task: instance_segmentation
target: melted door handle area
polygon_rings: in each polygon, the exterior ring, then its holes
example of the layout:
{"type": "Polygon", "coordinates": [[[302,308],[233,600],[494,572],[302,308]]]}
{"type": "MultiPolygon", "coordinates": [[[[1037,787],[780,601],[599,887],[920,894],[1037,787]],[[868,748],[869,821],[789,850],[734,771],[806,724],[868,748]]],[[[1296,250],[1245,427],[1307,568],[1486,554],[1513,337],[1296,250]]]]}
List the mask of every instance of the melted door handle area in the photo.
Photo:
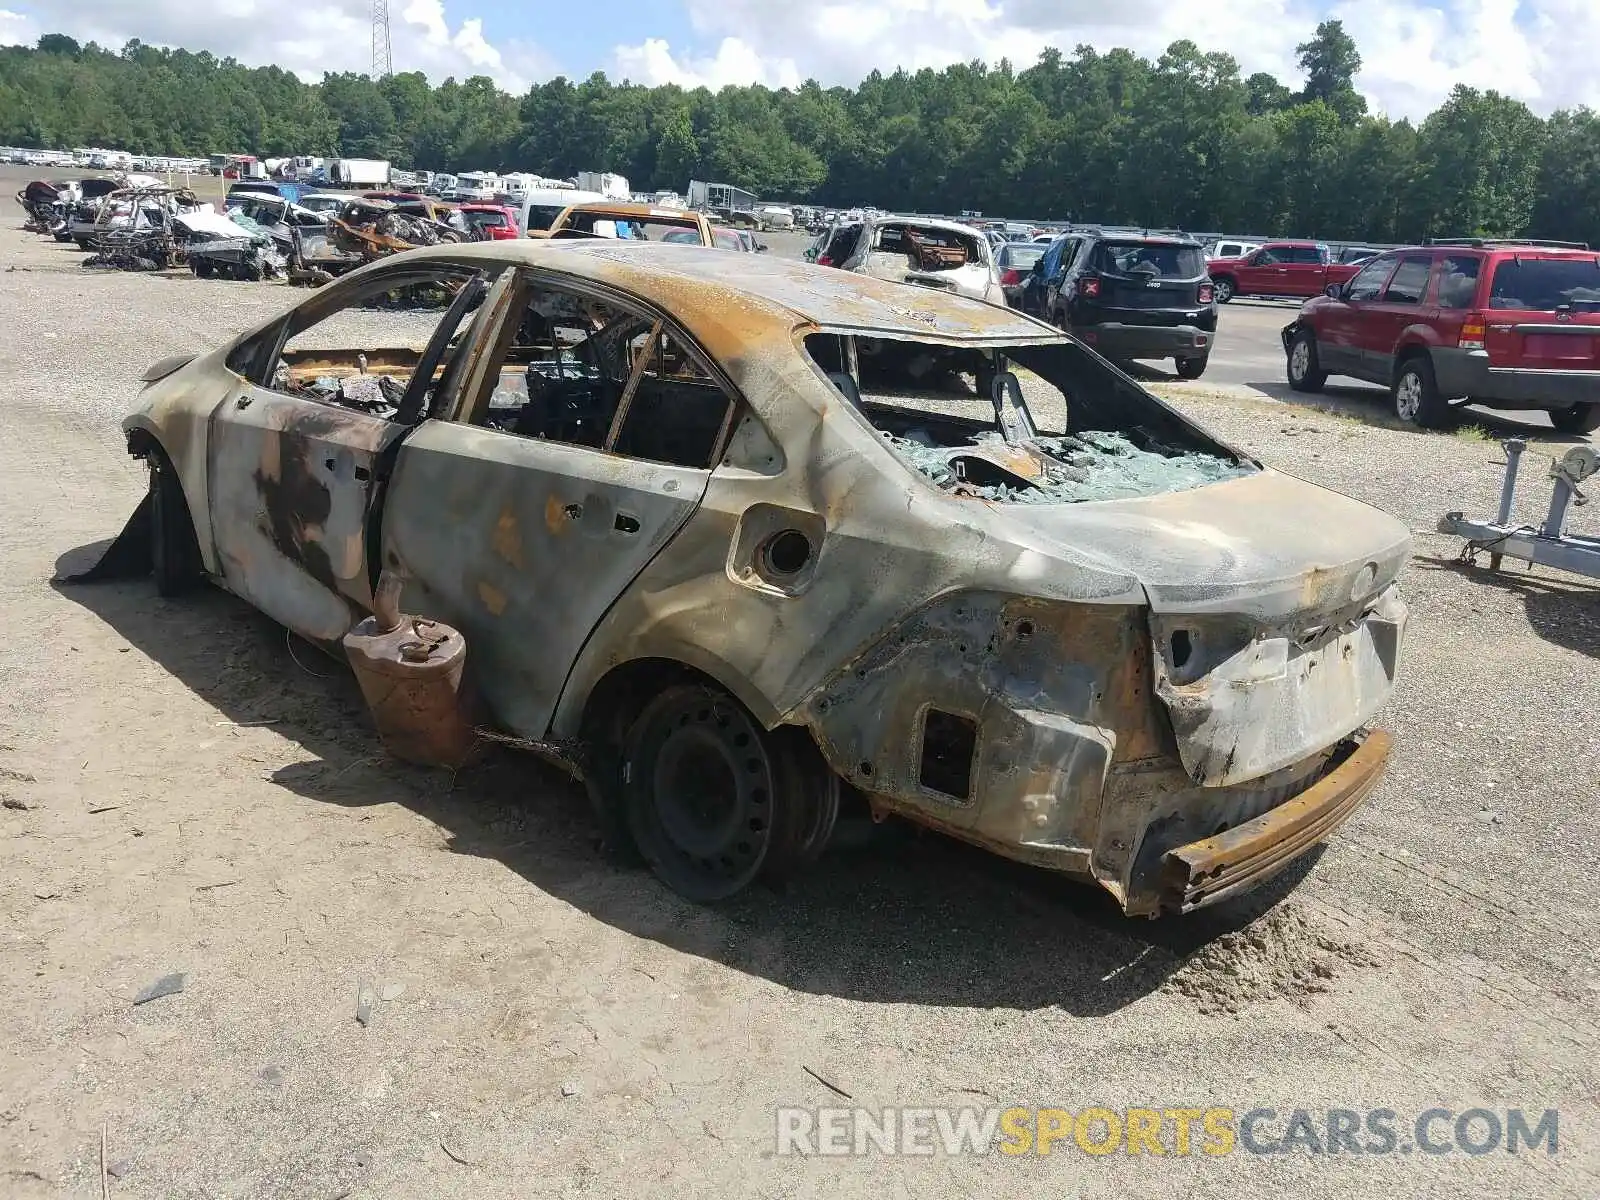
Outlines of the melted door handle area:
{"type": "Polygon", "coordinates": [[[630,535],[638,533],[641,527],[640,521],[635,517],[625,512],[618,512],[614,521],[614,529],[622,534],[630,535]]]}

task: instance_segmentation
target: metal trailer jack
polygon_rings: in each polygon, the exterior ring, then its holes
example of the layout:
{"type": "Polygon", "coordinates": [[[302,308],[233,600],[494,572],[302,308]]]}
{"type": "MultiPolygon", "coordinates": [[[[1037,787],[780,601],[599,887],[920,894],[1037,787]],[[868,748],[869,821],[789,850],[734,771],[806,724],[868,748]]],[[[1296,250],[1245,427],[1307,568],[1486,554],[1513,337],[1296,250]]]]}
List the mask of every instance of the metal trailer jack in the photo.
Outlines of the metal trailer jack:
{"type": "Polygon", "coordinates": [[[1521,458],[1527,443],[1519,438],[1505,442],[1507,461],[1497,517],[1493,522],[1467,520],[1461,512],[1448,512],[1438,523],[1439,532],[1467,538],[1462,554],[1463,561],[1475,561],[1478,552],[1488,552],[1490,569],[1499,569],[1504,556],[1600,579],[1600,539],[1563,532],[1569,508],[1588,503],[1578,485],[1600,471],[1600,453],[1590,446],[1574,446],[1558,461],[1553,461],[1549,474],[1554,483],[1550,505],[1542,526],[1511,525],[1514,493],[1521,458]]]}

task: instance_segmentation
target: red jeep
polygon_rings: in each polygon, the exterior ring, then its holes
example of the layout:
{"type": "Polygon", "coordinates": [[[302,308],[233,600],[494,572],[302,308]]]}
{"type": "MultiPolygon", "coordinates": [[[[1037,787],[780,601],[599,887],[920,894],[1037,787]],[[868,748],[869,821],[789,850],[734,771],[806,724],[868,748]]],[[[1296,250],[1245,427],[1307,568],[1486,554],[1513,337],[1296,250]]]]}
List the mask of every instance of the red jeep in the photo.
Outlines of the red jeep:
{"type": "Polygon", "coordinates": [[[1305,304],[1296,320],[1282,331],[1289,385],[1300,391],[1318,391],[1331,373],[1389,386],[1397,417],[1424,427],[1447,425],[1454,402],[1476,402],[1503,409],[1545,409],[1556,429],[1572,434],[1600,429],[1600,254],[1579,244],[1462,239],[1430,241],[1423,246],[1389,251],[1366,263],[1352,280],[1305,304]]]}
{"type": "Polygon", "coordinates": [[[1287,296],[1310,297],[1320,295],[1331,283],[1341,283],[1353,276],[1359,268],[1356,264],[1335,264],[1329,245],[1317,241],[1270,241],[1245,256],[1213,259],[1207,263],[1218,303],[1227,303],[1237,296],[1287,296]]]}

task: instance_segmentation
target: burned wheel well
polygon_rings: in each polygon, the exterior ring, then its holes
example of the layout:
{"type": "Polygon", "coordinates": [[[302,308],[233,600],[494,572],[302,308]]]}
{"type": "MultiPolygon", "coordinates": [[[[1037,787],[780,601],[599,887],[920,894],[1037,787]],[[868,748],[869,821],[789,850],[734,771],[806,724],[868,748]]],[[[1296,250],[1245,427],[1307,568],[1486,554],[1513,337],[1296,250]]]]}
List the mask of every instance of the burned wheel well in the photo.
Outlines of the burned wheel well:
{"type": "Polygon", "coordinates": [[[580,726],[580,737],[590,746],[620,746],[628,728],[649,701],[667,687],[679,684],[700,682],[720,687],[721,683],[705,673],[675,660],[650,658],[631,661],[615,667],[597,682],[586,701],[580,726]]]}
{"type": "MultiPolygon", "coordinates": [[[[752,706],[736,686],[732,686],[712,673],[675,659],[651,657],[632,660],[612,668],[594,685],[585,701],[578,731],[579,738],[590,749],[609,745],[620,748],[632,723],[650,701],[668,687],[686,684],[705,684],[726,692],[752,710],[759,721],[762,713],[752,706]]],[[[815,743],[815,738],[809,729],[802,725],[794,727],[815,743]]]]}
{"type": "MultiPolygon", "coordinates": [[[[712,675],[678,660],[653,657],[633,660],[614,667],[595,684],[585,701],[577,735],[582,743],[583,781],[602,834],[602,840],[614,857],[625,862],[638,862],[638,851],[627,823],[622,775],[622,761],[629,730],[651,701],[668,688],[689,684],[705,685],[738,699],[737,692],[712,675]]],[[[809,742],[819,770],[828,771],[826,761],[809,728],[787,726],[784,731],[809,742]]]]}
{"type": "Polygon", "coordinates": [[[158,454],[164,458],[168,457],[156,436],[145,429],[133,429],[127,435],[127,446],[129,454],[136,459],[143,461],[148,459],[153,454],[158,454]]]}

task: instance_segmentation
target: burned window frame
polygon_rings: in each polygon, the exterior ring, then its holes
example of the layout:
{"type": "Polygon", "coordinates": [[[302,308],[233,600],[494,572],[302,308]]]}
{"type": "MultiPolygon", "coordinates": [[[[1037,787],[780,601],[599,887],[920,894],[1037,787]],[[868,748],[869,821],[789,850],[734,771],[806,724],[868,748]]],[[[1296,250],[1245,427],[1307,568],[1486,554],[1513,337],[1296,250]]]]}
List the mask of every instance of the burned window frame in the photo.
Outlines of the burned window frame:
{"type": "MultiPolygon", "coordinates": [[[[883,434],[862,409],[840,390],[824,364],[809,350],[808,340],[822,334],[840,338],[857,391],[861,387],[857,338],[861,337],[1005,356],[995,370],[1015,371],[1018,367],[1037,376],[1064,396],[1067,419],[1064,435],[1075,436],[1090,432],[1125,433],[1141,431],[1153,441],[1234,460],[1238,464],[1263,469],[1259,459],[1220,438],[1098,356],[1073,337],[1043,334],[1037,338],[988,338],[963,340],[833,325],[803,326],[795,332],[795,348],[818,381],[841,400],[852,415],[874,439],[883,434]],[[1100,397],[1080,394],[1074,403],[1073,393],[1050,377],[1017,357],[1017,352],[1039,360],[1054,351],[1080,359],[1087,372],[1102,384],[1100,397]],[[1082,422],[1074,415],[1087,413],[1090,419],[1082,422]]],[[[911,407],[886,404],[910,415],[922,411],[911,407]]],[[[978,419],[950,415],[950,420],[974,422],[978,419]]],[[[991,428],[1000,432],[1000,417],[996,413],[991,428]]],[[[969,399],[981,402],[989,398],[977,394],[969,399]]]]}
{"type": "Polygon", "coordinates": [[[662,463],[682,469],[712,471],[721,463],[735,429],[747,418],[759,419],[746,397],[720,365],[671,313],[640,295],[582,277],[542,267],[516,266],[504,308],[497,316],[498,326],[485,331],[479,371],[469,386],[462,389],[452,410],[439,414],[442,419],[513,437],[529,436],[487,425],[486,419],[500,368],[512,349],[521,325],[521,317],[537,289],[555,290],[629,311],[649,324],[652,351],[663,335],[672,337],[727,401],[722,420],[704,464],[686,465],[615,450],[636,395],[642,370],[634,367],[601,447],[557,439],[543,439],[550,445],[581,453],[596,453],[632,461],[662,463]]]}
{"type": "MultiPolygon", "coordinates": [[[[441,276],[459,277],[465,287],[474,278],[482,278],[490,291],[511,264],[494,260],[453,258],[401,265],[387,265],[370,275],[351,275],[317,292],[313,297],[262,328],[239,339],[227,352],[224,365],[244,382],[278,396],[290,397],[312,403],[338,404],[299,392],[285,391],[275,385],[276,369],[292,338],[358,305],[364,300],[409,286],[439,282],[441,276]]],[[[472,327],[485,307],[481,305],[459,316],[456,327],[463,335],[457,348],[441,358],[440,384],[458,388],[462,381],[456,366],[461,357],[487,329],[476,330],[472,327]]],[[[420,363],[451,310],[447,304],[426,343],[418,352],[420,363]]],[[[438,394],[417,420],[436,415],[446,398],[438,394]]]]}

